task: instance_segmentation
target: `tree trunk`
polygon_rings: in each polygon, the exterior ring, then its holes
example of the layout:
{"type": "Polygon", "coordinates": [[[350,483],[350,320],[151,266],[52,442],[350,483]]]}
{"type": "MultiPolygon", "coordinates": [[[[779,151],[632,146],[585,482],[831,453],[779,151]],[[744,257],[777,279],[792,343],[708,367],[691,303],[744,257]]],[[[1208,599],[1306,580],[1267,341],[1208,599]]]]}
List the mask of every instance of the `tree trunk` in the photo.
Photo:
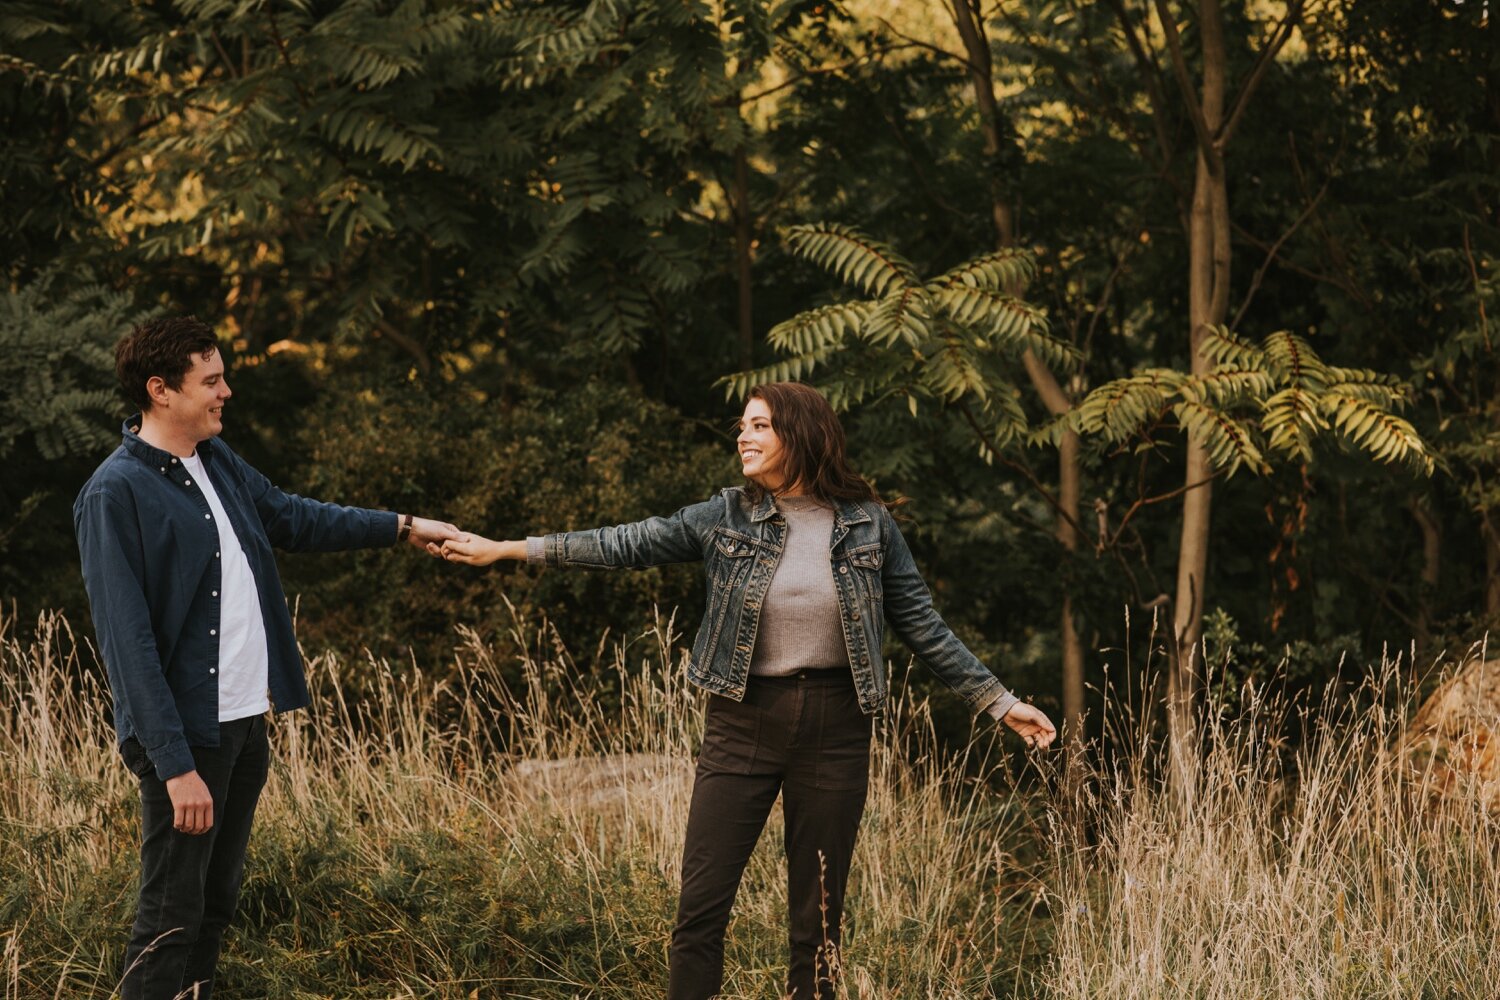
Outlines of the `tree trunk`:
{"type": "Polygon", "coordinates": [[[1482,513],[1481,530],[1484,541],[1486,561],[1485,614],[1490,623],[1500,619],[1500,529],[1496,528],[1494,516],[1489,510],[1482,513]]]}
{"type": "MultiPolygon", "coordinates": [[[[1080,743],[1084,738],[1085,691],[1083,674],[1084,652],[1074,617],[1072,595],[1065,590],[1060,611],[1060,632],[1061,644],[1064,718],[1063,738],[1066,743],[1080,743]]],[[[1059,515],[1056,524],[1057,538],[1070,555],[1076,554],[1080,541],[1077,525],[1081,497],[1080,442],[1076,434],[1070,431],[1064,434],[1059,450],[1059,504],[1074,518],[1071,522],[1059,515]]]]}
{"type": "Polygon", "coordinates": [[[1422,538],[1423,562],[1416,604],[1416,634],[1417,655],[1426,656],[1431,650],[1432,602],[1440,582],[1441,569],[1442,525],[1435,514],[1427,507],[1422,498],[1413,497],[1408,506],[1419,528],[1422,538]]]}
{"type": "MultiPolygon", "coordinates": [[[[1193,197],[1189,219],[1189,329],[1192,373],[1205,374],[1211,366],[1199,349],[1209,326],[1223,323],[1227,313],[1230,269],[1230,227],[1226,176],[1219,136],[1224,116],[1227,57],[1219,0],[1202,0],[1198,18],[1203,62],[1201,94],[1196,115],[1199,137],[1193,197]]],[[[1184,501],[1174,605],[1174,640],[1170,664],[1168,705],[1169,725],[1178,777],[1186,777],[1197,752],[1193,713],[1199,687],[1199,649],[1205,598],[1212,502],[1211,465],[1205,448],[1190,439],[1187,446],[1184,501]]],[[[1180,48],[1172,53],[1181,66],[1180,48]]]]}
{"type": "MultiPolygon", "coordinates": [[[[991,55],[981,16],[964,0],[949,0],[954,21],[964,44],[984,141],[984,153],[990,169],[991,209],[1000,248],[1012,246],[1015,241],[1014,217],[999,170],[993,168],[1001,151],[1002,119],[994,94],[991,55]]],[[[1059,623],[1063,701],[1063,738],[1066,743],[1081,743],[1083,736],[1084,696],[1084,656],[1070,594],[1064,593],[1059,614],[1059,623]]],[[[1081,492],[1080,446],[1076,433],[1066,432],[1059,448],[1059,512],[1054,535],[1072,558],[1080,542],[1077,530],[1081,492]]],[[[1074,404],[1049,368],[1029,350],[1023,356],[1023,362],[1031,382],[1049,412],[1056,416],[1069,411],[1074,404]]]]}

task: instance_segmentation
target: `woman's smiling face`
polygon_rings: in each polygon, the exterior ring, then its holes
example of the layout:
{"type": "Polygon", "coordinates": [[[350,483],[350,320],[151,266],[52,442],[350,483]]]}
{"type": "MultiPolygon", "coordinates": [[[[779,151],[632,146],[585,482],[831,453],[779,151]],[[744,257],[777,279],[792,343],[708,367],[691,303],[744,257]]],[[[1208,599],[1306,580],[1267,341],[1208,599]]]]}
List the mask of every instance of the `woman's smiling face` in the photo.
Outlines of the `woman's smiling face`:
{"type": "Polygon", "coordinates": [[[783,486],[784,447],[773,426],[771,410],[764,400],[757,397],[748,401],[741,419],[737,445],[745,477],[773,494],[783,486]]]}

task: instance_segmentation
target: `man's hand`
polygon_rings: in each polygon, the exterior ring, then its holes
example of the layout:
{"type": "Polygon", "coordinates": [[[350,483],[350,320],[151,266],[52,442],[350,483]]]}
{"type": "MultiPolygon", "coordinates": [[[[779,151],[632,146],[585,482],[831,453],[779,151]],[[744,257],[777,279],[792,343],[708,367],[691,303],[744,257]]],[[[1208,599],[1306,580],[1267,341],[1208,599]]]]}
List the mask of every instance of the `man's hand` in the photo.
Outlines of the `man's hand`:
{"type": "Polygon", "coordinates": [[[167,779],[165,785],[174,809],[174,828],[184,833],[195,835],[206,833],[213,828],[213,802],[210,791],[196,770],[167,779]]]}
{"type": "Polygon", "coordinates": [[[450,523],[414,516],[406,541],[420,550],[436,555],[434,547],[449,539],[458,537],[460,533],[456,526],[450,523]]]}
{"type": "Polygon", "coordinates": [[[1057,736],[1055,727],[1045,714],[1034,706],[1024,702],[1017,702],[1005,715],[1003,721],[1023,738],[1029,747],[1047,748],[1057,736]]]}

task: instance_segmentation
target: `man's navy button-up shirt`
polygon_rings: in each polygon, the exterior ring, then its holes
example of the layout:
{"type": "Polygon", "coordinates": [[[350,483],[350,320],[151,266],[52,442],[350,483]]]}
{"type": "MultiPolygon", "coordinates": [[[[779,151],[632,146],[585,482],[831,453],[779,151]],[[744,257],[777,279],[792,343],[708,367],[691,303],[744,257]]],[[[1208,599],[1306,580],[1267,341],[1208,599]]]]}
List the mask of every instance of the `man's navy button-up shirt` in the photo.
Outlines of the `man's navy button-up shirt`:
{"type": "MultiPolygon", "coordinates": [[[[113,697],[116,731],[121,743],[133,735],[140,741],[162,780],[196,769],[189,746],[218,746],[218,637],[221,581],[220,538],[205,495],[173,455],[149,445],[138,436],[139,414],[125,421],[123,443],[99,467],[74,502],[74,521],[92,614],[113,697]]],[[[272,550],[325,551],[388,546],[397,541],[396,513],[339,506],[284,493],[217,438],[200,443],[197,450],[254,573],[267,642],[269,695],[277,713],[306,706],[309,698],[300,655],[272,550]]]]}

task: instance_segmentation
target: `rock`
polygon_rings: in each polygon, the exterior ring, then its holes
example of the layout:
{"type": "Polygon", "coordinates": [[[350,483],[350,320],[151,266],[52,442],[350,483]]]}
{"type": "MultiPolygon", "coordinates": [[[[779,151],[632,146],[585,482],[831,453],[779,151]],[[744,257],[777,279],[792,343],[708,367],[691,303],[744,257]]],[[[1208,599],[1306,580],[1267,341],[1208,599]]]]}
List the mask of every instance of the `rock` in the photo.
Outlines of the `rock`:
{"type": "Polygon", "coordinates": [[[1442,684],[1422,705],[1407,726],[1401,742],[1402,754],[1424,782],[1430,782],[1432,794],[1441,799],[1475,796],[1484,807],[1493,812],[1500,811],[1500,661],[1475,661],[1461,668],[1454,676],[1442,684]]]}

